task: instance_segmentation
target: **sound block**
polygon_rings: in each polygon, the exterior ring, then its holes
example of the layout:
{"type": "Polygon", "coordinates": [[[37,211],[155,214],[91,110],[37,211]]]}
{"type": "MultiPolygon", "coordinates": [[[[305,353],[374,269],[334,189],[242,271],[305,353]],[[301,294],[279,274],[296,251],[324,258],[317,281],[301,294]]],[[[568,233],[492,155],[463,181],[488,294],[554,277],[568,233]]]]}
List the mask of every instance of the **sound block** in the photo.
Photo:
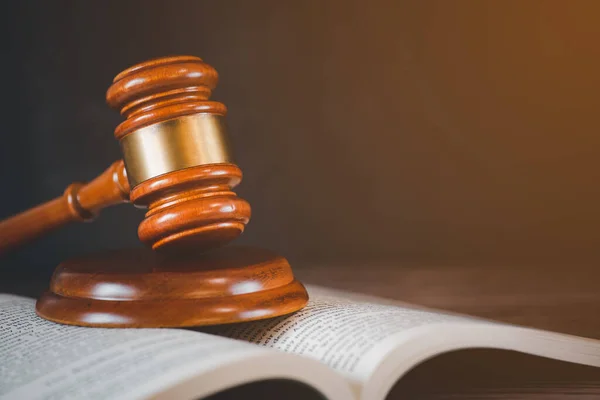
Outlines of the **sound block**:
{"type": "Polygon", "coordinates": [[[270,251],[252,247],[229,246],[206,253],[176,257],[162,255],[147,249],[135,249],[121,250],[69,260],[59,265],[55,271],[50,284],[50,289],[41,296],[36,304],[36,312],[41,317],[58,323],[94,327],[138,328],[153,327],[186,327],[222,324],[256,320],[279,316],[294,312],[304,307],[309,299],[303,284],[295,280],[290,266],[285,258],[270,251]]]}

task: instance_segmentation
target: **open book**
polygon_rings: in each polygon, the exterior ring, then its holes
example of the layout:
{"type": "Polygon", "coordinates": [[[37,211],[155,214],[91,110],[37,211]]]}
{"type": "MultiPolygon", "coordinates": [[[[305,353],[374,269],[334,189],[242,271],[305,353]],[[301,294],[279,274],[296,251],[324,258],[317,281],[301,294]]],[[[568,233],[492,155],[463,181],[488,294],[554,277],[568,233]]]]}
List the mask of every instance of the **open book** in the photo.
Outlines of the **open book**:
{"type": "Polygon", "coordinates": [[[73,327],[52,323],[35,316],[33,299],[10,295],[0,295],[0,399],[184,399],[244,397],[253,390],[262,390],[261,398],[288,398],[361,399],[376,400],[389,398],[390,391],[415,366],[446,353],[462,349],[504,349],[534,355],[545,360],[552,359],[600,367],[600,341],[553,333],[439,312],[382,299],[309,286],[310,301],[307,307],[292,315],[267,320],[199,329],[108,329],[73,327]]]}

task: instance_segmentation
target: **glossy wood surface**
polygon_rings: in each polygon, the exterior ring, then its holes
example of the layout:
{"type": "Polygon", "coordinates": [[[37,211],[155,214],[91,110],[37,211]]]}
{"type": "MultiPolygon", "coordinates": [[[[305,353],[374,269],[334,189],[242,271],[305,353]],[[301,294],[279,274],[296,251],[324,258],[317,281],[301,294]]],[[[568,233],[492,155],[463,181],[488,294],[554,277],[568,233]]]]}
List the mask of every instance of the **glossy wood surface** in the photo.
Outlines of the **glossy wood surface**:
{"type": "MultiPolygon", "coordinates": [[[[146,218],[139,226],[138,233],[141,241],[147,244],[154,250],[177,251],[188,249],[198,250],[219,247],[233,240],[242,233],[251,216],[251,207],[246,201],[238,197],[232,190],[242,180],[242,172],[235,164],[222,164],[200,165],[175,171],[149,179],[132,188],[131,200],[135,205],[148,208],[146,218]]],[[[226,107],[221,103],[208,100],[218,81],[218,75],[215,69],[195,56],[173,56],[149,60],[127,69],[116,76],[106,95],[108,104],[122,113],[127,119],[115,129],[115,138],[120,139],[135,130],[170,119],[198,113],[226,115],[226,107]]]]}
{"type": "Polygon", "coordinates": [[[66,324],[101,327],[179,327],[229,323],[267,318],[291,313],[303,307],[309,299],[303,285],[295,280],[289,264],[285,258],[270,251],[258,248],[230,246],[211,252],[185,257],[163,257],[159,254],[146,249],[123,250],[70,260],[59,265],[53,276],[49,291],[43,294],[37,303],[37,313],[44,318],[66,324]]]}
{"type": "Polygon", "coordinates": [[[149,207],[146,217],[139,225],[138,232],[140,240],[156,250],[167,251],[179,251],[189,249],[198,250],[215,248],[223,245],[238,237],[243,231],[250,218],[251,212],[250,204],[238,197],[231,189],[239,183],[242,177],[241,169],[232,164],[214,164],[212,165],[202,165],[163,175],[144,182],[133,189],[131,193],[131,199],[135,204],[149,207]]]}
{"type": "Polygon", "coordinates": [[[124,166],[122,161],[117,161],[99,176],[88,184],[76,182],[67,187],[62,196],[45,203],[0,222],[0,254],[18,246],[22,245],[67,223],[75,221],[90,221],[94,219],[102,208],[129,201],[129,187],[124,166]]]}
{"type": "Polygon", "coordinates": [[[116,76],[106,95],[107,101],[110,106],[119,110],[127,119],[115,129],[115,137],[119,139],[136,129],[169,119],[197,113],[208,113],[226,116],[227,108],[221,103],[208,100],[218,81],[218,73],[213,67],[203,62],[202,58],[191,56],[173,56],[158,58],[143,62],[125,70],[116,76]]]}

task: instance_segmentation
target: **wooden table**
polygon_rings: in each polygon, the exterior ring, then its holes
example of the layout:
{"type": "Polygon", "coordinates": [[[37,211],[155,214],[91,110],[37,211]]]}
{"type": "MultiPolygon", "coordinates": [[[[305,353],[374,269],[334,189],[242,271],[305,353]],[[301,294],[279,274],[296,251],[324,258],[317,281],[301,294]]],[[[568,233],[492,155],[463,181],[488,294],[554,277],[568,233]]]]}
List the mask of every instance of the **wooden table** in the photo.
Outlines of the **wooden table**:
{"type": "Polygon", "coordinates": [[[429,307],[543,329],[600,339],[600,267],[565,266],[561,267],[520,267],[452,266],[382,265],[331,265],[321,266],[315,265],[298,267],[295,271],[296,275],[305,282],[381,296],[429,307]]]}

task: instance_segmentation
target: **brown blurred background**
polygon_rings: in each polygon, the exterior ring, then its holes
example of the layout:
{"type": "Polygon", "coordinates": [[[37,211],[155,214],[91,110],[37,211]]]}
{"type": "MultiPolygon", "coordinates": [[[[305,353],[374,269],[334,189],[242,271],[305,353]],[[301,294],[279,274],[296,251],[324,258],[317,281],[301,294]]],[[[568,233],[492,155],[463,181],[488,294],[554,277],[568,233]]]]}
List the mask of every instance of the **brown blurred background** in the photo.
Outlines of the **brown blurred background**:
{"type": "MultiPolygon", "coordinates": [[[[104,94],[117,72],[144,59],[172,54],[196,54],[219,70],[221,81],[213,97],[229,106],[228,121],[237,159],[246,176],[238,192],[253,205],[253,218],[240,242],[263,245],[280,251],[296,263],[406,264],[594,264],[600,260],[599,165],[600,3],[595,1],[338,1],[147,1],[17,1],[6,9],[4,29],[1,167],[2,196],[0,219],[59,195],[72,180],[89,180],[121,155],[111,132],[122,118],[105,104],[104,94]]],[[[59,260],[89,251],[137,245],[136,229],[143,213],[127,205],[105,211],[95,223],[71,226],[1,259],[1,276],[47,276],[59,260]]]]}

